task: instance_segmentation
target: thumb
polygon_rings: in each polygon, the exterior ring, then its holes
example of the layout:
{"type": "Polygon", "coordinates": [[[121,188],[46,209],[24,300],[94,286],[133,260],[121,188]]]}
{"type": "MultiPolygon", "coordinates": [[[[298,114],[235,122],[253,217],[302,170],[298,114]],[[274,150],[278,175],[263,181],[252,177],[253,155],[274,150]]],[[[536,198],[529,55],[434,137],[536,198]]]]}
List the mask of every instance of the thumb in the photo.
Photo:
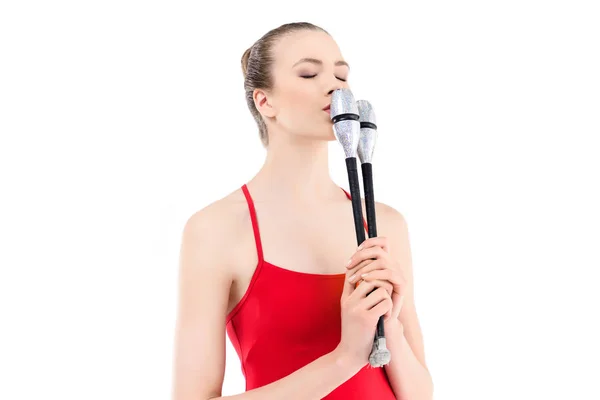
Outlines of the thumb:
{"type": "Polygon", "coordinates": [[[350,277],[349,273],[350,271],[348,270],[345,275],[343,286],[342,296],[342,300],[348,297],[354,292],[356,284],[348,281],[349,277],[350,277]]]}

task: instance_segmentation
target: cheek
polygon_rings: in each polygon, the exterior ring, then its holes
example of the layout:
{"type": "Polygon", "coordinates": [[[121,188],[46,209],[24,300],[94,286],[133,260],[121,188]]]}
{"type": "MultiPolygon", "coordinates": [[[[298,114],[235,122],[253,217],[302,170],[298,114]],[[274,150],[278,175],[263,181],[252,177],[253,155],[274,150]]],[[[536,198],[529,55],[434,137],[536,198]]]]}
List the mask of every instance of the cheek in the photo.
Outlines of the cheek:
{"type": "Polygon", "coordinates": [[[307,92],[298,91],[294,93],[293,99],[290,105],[290,109],[295,111],[295,114],[300,115],[305,115],[310,113],[315,106],[315,95],[307,92]]]}
{"type": "Polygon", "coordinates": [[[284,106],[284,110],[281,114],[280,122],[284,125],[290,127],[305,127],[315,123],[315,115],[318,115],[318,106],[314,104],[315,102],[315,95],[309,93],[296,90],[297,91],[290,91],[286,99],[284,106]]]}

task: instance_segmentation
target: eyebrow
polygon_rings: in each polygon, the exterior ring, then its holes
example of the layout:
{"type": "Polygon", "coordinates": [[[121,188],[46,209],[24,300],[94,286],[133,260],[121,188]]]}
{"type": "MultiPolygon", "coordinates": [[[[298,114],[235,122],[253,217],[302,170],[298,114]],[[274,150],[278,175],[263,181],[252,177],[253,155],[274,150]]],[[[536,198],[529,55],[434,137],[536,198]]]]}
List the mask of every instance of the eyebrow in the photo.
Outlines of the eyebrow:
{"type": "MultiPolygon", "coordinates": [[[[292,66],[292,68],[301,63],[306,62],[307,62],[319,65],[323,65],[323,61],[313,58],[302,58],[292,66]]],[[[336,66],[340,66],[344,65],[348,67],[350,70],[350,68],[349,64],[345,61],[339,60],[341,61],[336,61],[334,65],[336,66]]]]}

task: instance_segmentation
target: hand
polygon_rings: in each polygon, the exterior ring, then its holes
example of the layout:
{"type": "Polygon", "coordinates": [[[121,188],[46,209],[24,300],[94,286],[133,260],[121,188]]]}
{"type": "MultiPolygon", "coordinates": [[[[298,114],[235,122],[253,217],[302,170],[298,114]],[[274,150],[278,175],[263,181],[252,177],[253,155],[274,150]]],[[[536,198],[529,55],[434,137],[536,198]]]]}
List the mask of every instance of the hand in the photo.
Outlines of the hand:
{"type": "Polygon", "coordinates": [[[387,281],[385,285],[392,299],[393,305],[392,310],[384,315],[384,322],[391,320],[398,320],[400,313],[404,297],[405,280],[399,262],[392,258],[389,251],[389,242],[387,238],[379,236],[377,237],[369,238],[361,244],[354,255],[350,259],[346,269],[350,270],[349,275],[355,277],[349,282],[360,284],[360,280],[371,282],[379,280],[382,281],[387,281]]]}
{"type": "MultiPolygon", "coordinates": [[[[340,299],[341,333],[340,341],[335,351],[347,361],[348,365],[356,368],[355,373],[368,363],[369,355],[372,350],[374,337],[379,319],[391,310],[393,305],[391,297],[385,286],[390,284],[386,281],[376,280],[369,282],[364,281],[357,287],[348,281],[350,270],[347,270],[343,284],[343,290],[340,299]]],[[[396,337],[394,321],[390,320],[391,325],[384,325],[384,329],[392,335],[396,337]]]]}

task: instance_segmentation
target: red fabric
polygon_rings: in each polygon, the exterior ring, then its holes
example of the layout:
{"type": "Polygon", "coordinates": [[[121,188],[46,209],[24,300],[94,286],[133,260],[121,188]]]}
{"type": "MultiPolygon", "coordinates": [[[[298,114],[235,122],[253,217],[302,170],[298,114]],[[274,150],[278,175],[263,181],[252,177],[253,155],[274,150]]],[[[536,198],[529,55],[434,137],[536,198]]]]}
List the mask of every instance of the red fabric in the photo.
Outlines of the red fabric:
{"type": "MultiPolygon", "coordinates": [[[[242,188],[247,200],[253,227],[258,256],[258,263],[247,292],[226,318],[227,334],[239,357],[246,382],[246,391],[263,386],[283,378],[336,348],[341,338],[341,327],[340,300],[346,274],[316,274],[293,271],[271,264],[263,259],[262,245],[254,205],[247,186],[243,184],[242,188]]],[[[324,398],[330,400],[374,399],[381,400],[395,399],[384,368],[373,368],[367,364],[363,369],[324,398]]],[[[350,200],[352,196],[342,188],[350,200]]],[[[365,230],[369,230],[364,220],[365,230]]]]}

